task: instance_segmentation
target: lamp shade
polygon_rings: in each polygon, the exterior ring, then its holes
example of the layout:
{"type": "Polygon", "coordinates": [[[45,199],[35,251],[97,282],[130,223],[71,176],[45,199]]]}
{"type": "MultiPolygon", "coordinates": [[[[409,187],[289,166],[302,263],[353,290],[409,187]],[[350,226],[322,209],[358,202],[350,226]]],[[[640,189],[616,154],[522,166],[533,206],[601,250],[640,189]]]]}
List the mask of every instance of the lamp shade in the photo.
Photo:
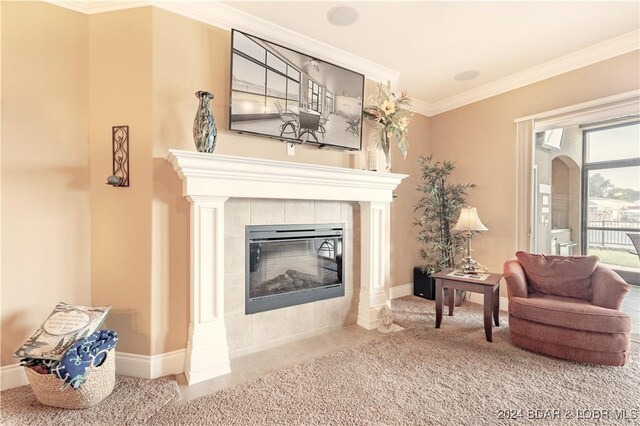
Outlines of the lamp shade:
{"type": "Polygon", "coordinates": [[[467,207],[469,208],[462,208],[459,219],[455,225],[451,230],[458,231],[487,231],[488,229],[480,220],[477,213],[476,208],[467,207]]]}

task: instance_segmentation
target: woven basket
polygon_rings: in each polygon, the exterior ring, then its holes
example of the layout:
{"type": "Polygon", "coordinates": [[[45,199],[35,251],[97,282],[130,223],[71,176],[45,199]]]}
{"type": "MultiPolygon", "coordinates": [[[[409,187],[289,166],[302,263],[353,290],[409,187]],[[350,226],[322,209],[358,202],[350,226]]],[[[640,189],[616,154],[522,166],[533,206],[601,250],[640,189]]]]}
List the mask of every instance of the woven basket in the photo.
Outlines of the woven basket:
{"type": "Polygon", "coordinates": [[[90,407],[98,403],[108,396],[114,388],[115,382],[115,349],[108,352],[106,359],[102,365],[98,367],[92,366],[85,382],[77,389],[68,386],[63,390],[60,389],[65,385],[64,381],[53,374],[40,374],[25,366],[25,371],[34,393],[39,402],[45,405],[68,409],[81,409],[90,407]]]}

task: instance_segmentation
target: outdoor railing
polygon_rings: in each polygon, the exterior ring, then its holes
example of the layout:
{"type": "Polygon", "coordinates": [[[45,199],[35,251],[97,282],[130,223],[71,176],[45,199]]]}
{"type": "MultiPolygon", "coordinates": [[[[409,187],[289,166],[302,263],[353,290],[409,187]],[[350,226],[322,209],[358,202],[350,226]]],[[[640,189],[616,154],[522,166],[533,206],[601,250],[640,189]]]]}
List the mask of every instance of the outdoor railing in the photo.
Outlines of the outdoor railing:
{"type": "Polygon", "coordinates": [[[590,246],[598,246],[614,248],[633,248],[633,245],[626,233],[640,233],[640,223],[636,222],[606,221],[601,221],[589,221],[587,228],[587,241],[590,246]]]}

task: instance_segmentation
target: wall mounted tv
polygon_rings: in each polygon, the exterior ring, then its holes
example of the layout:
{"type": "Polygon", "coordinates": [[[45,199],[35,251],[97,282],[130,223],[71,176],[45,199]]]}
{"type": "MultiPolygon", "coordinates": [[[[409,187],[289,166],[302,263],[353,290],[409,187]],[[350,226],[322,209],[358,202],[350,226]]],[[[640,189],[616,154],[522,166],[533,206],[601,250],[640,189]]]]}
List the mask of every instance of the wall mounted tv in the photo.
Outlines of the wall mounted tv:
{"type": "Polygon", "coordinates": [[[360,74],[234,29],[232,33],[231,86],[229,128],[233,131],[300,143],[308,143],[351,150],[361,150],[362,138],[362,104],[364,93],[364,76],[360,74]]]}

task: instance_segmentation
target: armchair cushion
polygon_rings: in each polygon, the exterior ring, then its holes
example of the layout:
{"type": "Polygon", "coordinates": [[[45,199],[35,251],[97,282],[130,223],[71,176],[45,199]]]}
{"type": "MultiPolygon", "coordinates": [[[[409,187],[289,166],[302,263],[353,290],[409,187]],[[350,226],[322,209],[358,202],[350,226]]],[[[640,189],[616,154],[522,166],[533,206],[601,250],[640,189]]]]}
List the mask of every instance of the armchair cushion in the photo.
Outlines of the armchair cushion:
{"type": "Polygon", "coordinates": [[[621,311],[595,306],[583,300],[539,293],[533,293],[527,298],[514,297],[509,299],[509,313],[521,319],[568,329],[604,333],[629,333],[631,329],[631,320],[629,315],[621,311]]]}
{"type": "Polygon", "coordinates": [[[620,351],[624,351],[628,346],[630,337],[629,333],[603,333],[578,330],[555,326],[521,319],[515,316],[510,316],[509,321],[510,333],[545,344],[564,346],[566,355],[562,358],[571,358],[571,354],[575,348],[593,352],[599,352],[603,354],[620,351]]]}
{"type": "Polygon", "coordinates": [[[591,277],[599,260],[597,256],[550,256],[517,251],[516,257],[524,269],[529,287],[538,292],[553,295],[567,297],[589,301],[592,299],[591,277]]]}

